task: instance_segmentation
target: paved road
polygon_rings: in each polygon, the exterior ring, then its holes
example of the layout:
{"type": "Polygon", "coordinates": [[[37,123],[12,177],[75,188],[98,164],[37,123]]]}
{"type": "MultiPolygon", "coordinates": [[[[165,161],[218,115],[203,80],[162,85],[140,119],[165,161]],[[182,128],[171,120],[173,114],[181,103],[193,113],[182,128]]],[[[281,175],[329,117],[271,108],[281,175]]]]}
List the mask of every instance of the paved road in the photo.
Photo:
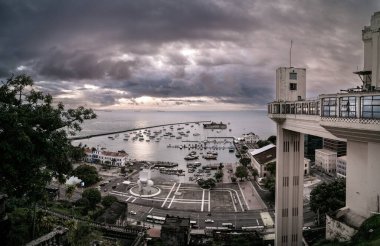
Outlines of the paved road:
{"type": "MultiPolygon", "coordinates": [[[[150,214],[156,216],[165,217],[167,214],[171,216],[188,217],[192,220],[196,221],[200,228],[204,228],[206,226],[220,226],[224,223],[231,223],[238,228],[245,226],[249,226],[264,225],[260,215],[260,211],[234,212],[199,212],[183,211],[154,208],[137,204],[129,203],[128,208],[129,211],[133,211],[137,213],[136,215],[129,215],[129,218],[135,219],[137,221],[145,221],[147,215],[150,214]],[[215,221],[212,223],[205,223],[205,219],[211,219],[215,221]]],[[[271,215],[273,216],[273,212],[271,215]]]]}

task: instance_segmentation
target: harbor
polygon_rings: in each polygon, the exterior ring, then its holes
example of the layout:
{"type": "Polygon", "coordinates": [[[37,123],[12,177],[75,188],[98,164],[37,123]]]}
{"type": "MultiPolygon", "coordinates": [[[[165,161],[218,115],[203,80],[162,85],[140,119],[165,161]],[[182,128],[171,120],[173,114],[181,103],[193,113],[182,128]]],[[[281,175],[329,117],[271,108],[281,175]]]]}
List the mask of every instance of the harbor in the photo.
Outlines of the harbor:
{"type": "Polygon", "coordinates": [[[134,163],[145,161],[141,168],[151,169],[152,178],[161,181],[172,181],[186,183],[195,183],[197,179],[213,177],[219,166],[224,165],[235,166],[239,159],[235,156],[234,137],[229,130],[232,126],[230,124],[224,129],[211,129],[203,127],[203,123],[199,121],[197,122],[188,122],[155,126],[136,129],[91,137],[73,141],[73,144],[81,144],[90,147],[97,147],[103,150],[112,151],[123,151],[128,154],[129,163],[126,163],[126,169],[134,163]]]}

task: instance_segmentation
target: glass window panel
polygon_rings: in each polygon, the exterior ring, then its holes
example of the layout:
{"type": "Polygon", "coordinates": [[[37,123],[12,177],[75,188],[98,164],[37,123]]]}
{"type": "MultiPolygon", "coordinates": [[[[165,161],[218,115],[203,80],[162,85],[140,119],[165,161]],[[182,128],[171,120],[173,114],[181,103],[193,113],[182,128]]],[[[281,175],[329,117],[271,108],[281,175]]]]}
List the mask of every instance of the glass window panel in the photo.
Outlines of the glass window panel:
{"type": "Polygon", "coordinates": [[[363,106],[363,111],[368,111],[366,112],[371,111],[372,111],[372,106],[363,106]]]}
{"type": "Polygon", "coordinates": [[[380,100],[373,100],[372,103],[372,105],[380,105],[380,100]]]}
{"type": "Polygon", "coordinates": [[[373,106],[373,112],[377,112],[376,113],[380,112],[380,106],[373,106]]]}
{"type": "Polygon", "coordinates": [[[373,114],[373,118],[379,119],[380,117],[380,112],[374,112],[373,114]]]}
{"type": "Polygon", "coordinates": [[[363,112],[362,115],[364,118],[368,118],[372,117],[372,113],[370,112],[363,112]]]}

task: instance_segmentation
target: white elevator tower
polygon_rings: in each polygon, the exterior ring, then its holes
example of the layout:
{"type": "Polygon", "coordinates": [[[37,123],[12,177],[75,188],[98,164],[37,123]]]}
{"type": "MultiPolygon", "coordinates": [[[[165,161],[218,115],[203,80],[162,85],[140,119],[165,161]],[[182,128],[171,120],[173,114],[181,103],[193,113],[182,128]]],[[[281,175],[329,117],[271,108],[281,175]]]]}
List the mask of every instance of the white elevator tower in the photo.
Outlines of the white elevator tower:
{"type": "MultiPolygon", "coordinates": [[[[276,203],[275,207],[276,213],[275,221],[276,227],[276,245],[300,245],[302,241],[303,209],[303,155],[304,151],[303,138],[304,134],[284,129],[281,120],[277,125],[277,161],[276,182],[281,182],[282,185],[276,185],[276,203]]],[[[284,102],[305,100],[306,96],[306,68],[281,67],[276,70],[276,101],[280,101],[284,102]]],[[[286,109],[280,109],[294,112],[295,108],[290,108],[286,109]]]]}
{"type": "Polygon", "coordinates": [[[318,99],[306,100],[306,70],[301,68],[283,67],[276,69],[276,100],[268,105],[268,116],[277,123],[277,156],[275,222],[276,220],[276,245],[287,246],[302,245],[303,207],[303,177],[304,133],[334,140],[347,142],[346,189],[346,206],[326,216],[326,239],[348,240],[366,219],[372,215],[380,213],[380,100],[380,12],[376,12],[371,18],[371,26],[365,26],[362,32],[362,36],[364,44],[364,69],[356,72],[363,81],[363,85],[343,90],[336,93],[320,94],[318,99]]]}

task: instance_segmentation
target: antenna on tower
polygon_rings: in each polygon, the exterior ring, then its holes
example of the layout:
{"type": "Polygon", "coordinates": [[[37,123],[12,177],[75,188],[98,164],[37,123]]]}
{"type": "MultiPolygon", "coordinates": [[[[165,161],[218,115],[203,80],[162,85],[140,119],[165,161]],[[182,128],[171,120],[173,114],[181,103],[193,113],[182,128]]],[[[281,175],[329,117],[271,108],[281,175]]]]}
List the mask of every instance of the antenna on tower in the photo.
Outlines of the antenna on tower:
{"type": "Polygon", "coordinates": [[[292,67],[292,45],[293,41],[291,39],[290,48],[290,66],[288,67],[292,67]]]}

